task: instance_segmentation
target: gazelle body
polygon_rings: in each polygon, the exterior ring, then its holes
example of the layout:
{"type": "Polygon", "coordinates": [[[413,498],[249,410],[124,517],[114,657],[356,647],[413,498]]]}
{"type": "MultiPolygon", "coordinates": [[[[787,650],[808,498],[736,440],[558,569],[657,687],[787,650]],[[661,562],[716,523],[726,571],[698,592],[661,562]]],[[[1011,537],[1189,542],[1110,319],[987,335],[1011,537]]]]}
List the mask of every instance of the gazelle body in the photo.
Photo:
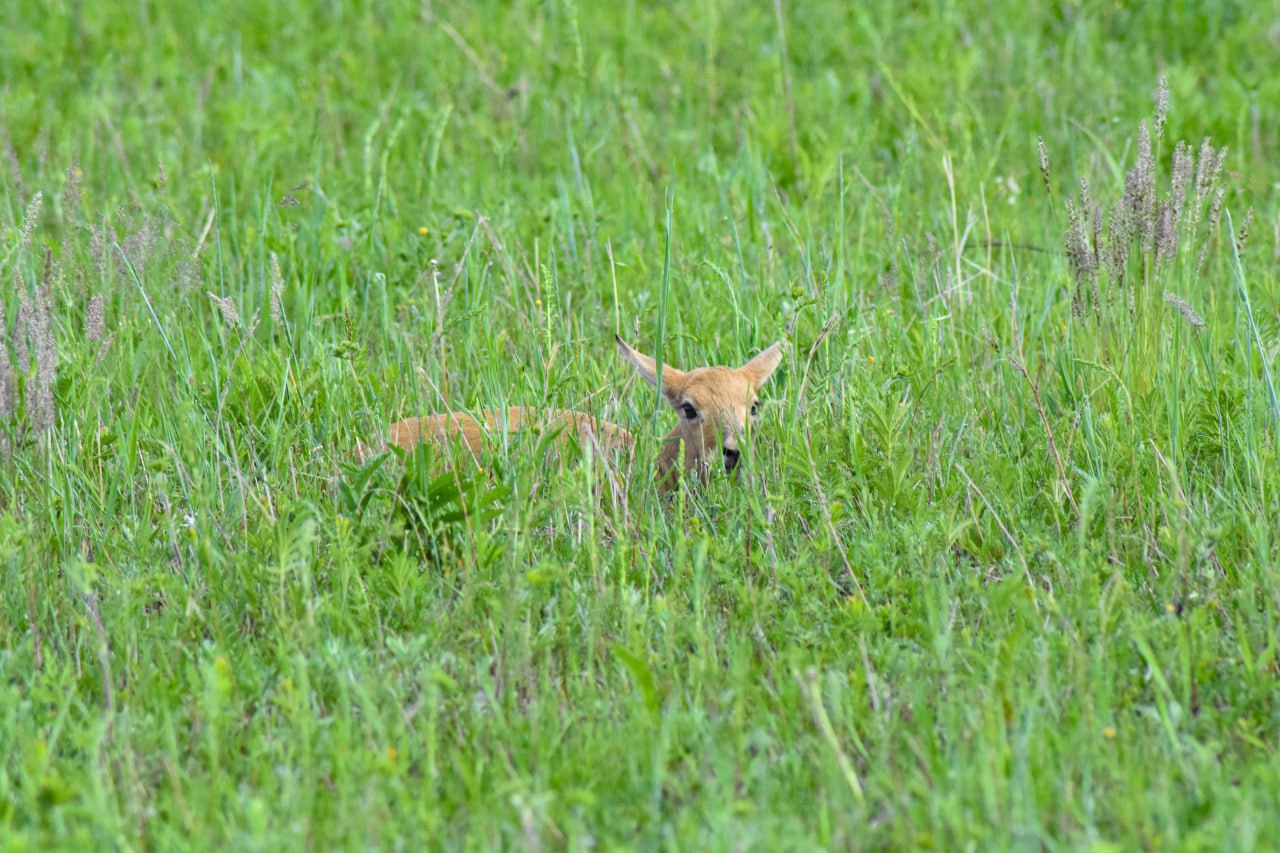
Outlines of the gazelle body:
{"type": "MultiPolygon", "coordinates": [[[[773,344],[740,368],[706,367],[683,371],[664,364],[660,378],[655,360],[632,349],[618,337],[617,342],[621,355],[648,382],[656,388],[679,415],[679,421],[666,437],[656,463],[659,486],[665,490],[678,483],[679,462],[686,473],[704,477],[721,464],[726,471],[733,471],[739,463],[741,448],[757,409],[757,392],[781,361],[781,343],[773,344]]],[[[631,432],[617,425],[577,411],[515,407],[504,410],[484,410],[471,414],[456,412],[409,418],[393,423],[388,430],[390,442],[407,451],[426,439],[443,445],[460,440],[475,458],[507,433],[561,428],[584,442],[592,440],[603,450],[629,449],[635,445],[631,432]]],[[[361,462],[373,453],[370,449],[358,443],[354,457],[361,462]]]]}

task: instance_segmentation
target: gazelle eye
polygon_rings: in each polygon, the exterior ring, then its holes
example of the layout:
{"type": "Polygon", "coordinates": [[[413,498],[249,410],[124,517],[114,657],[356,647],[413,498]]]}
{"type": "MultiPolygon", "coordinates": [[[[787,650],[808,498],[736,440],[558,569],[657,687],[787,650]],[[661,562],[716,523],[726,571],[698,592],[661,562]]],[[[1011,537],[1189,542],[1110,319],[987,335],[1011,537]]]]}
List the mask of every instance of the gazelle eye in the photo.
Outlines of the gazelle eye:
{"type": "Polygon", "coordinates": [[[753,417],[757,417],[759,413],[759,401],[754,401],[751,407],[750,414],[753,417]]]}
{"type": "Polygon", "coordinates": [[[690,404],[686,402],[683,406],[683,413],[686,418],[692,420],[698,418],[698,411],[690,404]]]}

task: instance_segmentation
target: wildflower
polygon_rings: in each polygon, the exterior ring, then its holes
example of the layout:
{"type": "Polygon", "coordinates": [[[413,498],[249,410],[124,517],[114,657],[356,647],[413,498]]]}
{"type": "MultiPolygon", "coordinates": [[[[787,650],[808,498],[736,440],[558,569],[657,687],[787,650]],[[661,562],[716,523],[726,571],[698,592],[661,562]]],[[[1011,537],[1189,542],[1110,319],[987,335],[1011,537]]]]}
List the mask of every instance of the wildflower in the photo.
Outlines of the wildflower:
{"type": "Polygon", "coordinates": [[[420,235],[425,236],[429,234],[429,230],[427,226],[423,225],[425,226],[421,226],[417,229],[419,234],[420,235]]]}
{"type": "Polygon", "coordinates": [[[1115,738],[1116,734],[1114,727],[1110,726],[1106,726],[1103,730],[1103,736],[1108,740],[1112,740],[1115,738]]]}
{"type": "Polygon", "coordinates": [[[871,364],[875,362],[875,357],[873,356],[868,356],[868,360],[871,364]]]}

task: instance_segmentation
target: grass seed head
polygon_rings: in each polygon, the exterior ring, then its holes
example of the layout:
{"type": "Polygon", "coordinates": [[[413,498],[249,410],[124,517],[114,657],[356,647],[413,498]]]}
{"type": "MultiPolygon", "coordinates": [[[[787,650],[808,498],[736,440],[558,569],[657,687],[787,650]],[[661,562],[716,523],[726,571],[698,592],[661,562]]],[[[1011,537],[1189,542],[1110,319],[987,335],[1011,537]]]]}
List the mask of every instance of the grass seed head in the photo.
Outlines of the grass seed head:
{"type": "Polygon", "coordinates": [[[1046,146],[1042,136],[1037,136],[1037,145],[1039,161],[1039,166],[1043,182],[1046,188],[1047,193],[1052,195],[1051,176],[1050,162],[1046,146]]]}
{"type": "Polygon", "coordinates": [[[86,311],[84,333],[87,340],[94,342],[100,341],[104,333],[104,296],[100,293],[94,293],[90,299],[86,311]]]}
{"type": "Polygon", "coordinates": [[[1167,78],[1162,74],[1158,79],[1156,90],[1153,97],[1155,102],[1154,124],[1157,139],[1162,139],[1164,132],[1169,105],[1169,92],[1167,78]]]}
{"type": "MultiPolygon", "coordinates": [[[[6,422],[13,412],[14,408],[14,385],[13,366],[9,356],[7,319],[4,308],[4,301],[0,299],[0,423],[6,422]]],[[[0,433],[0,441],[3,441],[3,433],[0,433]]]]}
{"type": "Polygon", "coordinates": [[[14,284],[17,297],[17,305],[13,338],[14,358],[16,369],[25,373],[26,369],[29,364],[28,338],[32,321],[32,310],[25,283],[19,271],[15,269],[13,275],[14,284]]]}
{"type": "Polygon", "coordinates": [[[1201,331],[1205,328],[1206,324],[1203,318],[1186,300],[1171,292],[1165,291],[1163,295],[1166,302],[1172,306],[1196,331],[1201,331]]]}
{"type": "Polygon", "coordinates": [[[1254,219],[1254,209],[1251,205],[1244,215],[1237,240],[1236,249],[1238,254],[1243,254],[1245,250],[1250,229],[1254,219]]]}
{"type": "Polygon", "coordinates": [[[282,297],[284,289],[284,283],[277,254],[273,251],[270,256],[271,272],[270,303],[270,311],[273,322],[278,325],[282,324],[283,318],[282,297]]]}
{"type": "Polygon", "coordinates": [[[219,310],[225,323],[232,328],[239,328],[241,325],[241,319],[237,308],[234,302],[229,298],[223,298],[211,292],[207,292],[208,296],[219,310]]]}
{"type": "Polygon", "coordinates": [[[1174,204],[1172,198],[1158,201],[1157,208],[1157,218],[1154,245],[1156,265],[1161,268],[1176,256],[1178,245],[1178,235],[1174,204]]]}
{"type": "Polygon", "coordinates": [[[30,242],[31,236],[38,221],[42,205],[43,193],[38,190],[27,206],[20,234],[20,245],[26,247],[30,242]]]}
{"type": "Polygon", "coordinates": [[[63,224],[74,223],[78,217],[81,194],[80,183],[82,176],[82,171],[77,158],[67,169],[66,178],[61,194],[60,205],[63,224]]]}
{"type": "Polygon", "coordinates": [[[1214,194],[1207,223],[1206,234],[1197,262],[1197,275],[1203,271],[1207,258],[1209,248],[1219,225],[1224,204],[1226,191],[1225,187],[1218,187],[1214,194]]]}

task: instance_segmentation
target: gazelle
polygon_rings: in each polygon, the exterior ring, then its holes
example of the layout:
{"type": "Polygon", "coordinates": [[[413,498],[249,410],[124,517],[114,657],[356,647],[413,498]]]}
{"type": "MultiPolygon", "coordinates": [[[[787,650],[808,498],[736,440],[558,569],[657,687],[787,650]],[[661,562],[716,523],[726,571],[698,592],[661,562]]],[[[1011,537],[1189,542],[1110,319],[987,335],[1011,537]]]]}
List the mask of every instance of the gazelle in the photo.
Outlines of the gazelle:
{"type": "MultiPolygon", "coordinates": [[[[758,410],[757,393],[782,360],[781,342],[775,343],[738,368],[713,366],[684,371],[664,364],[660,378],[655,360],[633,349],[617,336],[620,354],[645,380],[661,392],[664,399],[679,414],[679,420],[665,438],[656,464],[659,487],[669,489],[678,482],[677,465],[683,458],[683,471],[704,478],[721,460],[725,471],[737,469],[741,456],[741,445],[758,410]]],[[[453,412],[405,419],[389,425],[389,441],[407,451],[424,439],[443,444],[459,439],[475,458],[491,445],[491,438],[524,430],[562,428],[575,432],[584,443],[591,438],[603,449],[628,449],[634,446],[634,435],[618,425],[575,411],[515,407],[504,410],[485,410],[472,414],[453,412]]],[[[370,457],[373,451],[359,443],[354,454],[358,462],[370,457]]]]}

